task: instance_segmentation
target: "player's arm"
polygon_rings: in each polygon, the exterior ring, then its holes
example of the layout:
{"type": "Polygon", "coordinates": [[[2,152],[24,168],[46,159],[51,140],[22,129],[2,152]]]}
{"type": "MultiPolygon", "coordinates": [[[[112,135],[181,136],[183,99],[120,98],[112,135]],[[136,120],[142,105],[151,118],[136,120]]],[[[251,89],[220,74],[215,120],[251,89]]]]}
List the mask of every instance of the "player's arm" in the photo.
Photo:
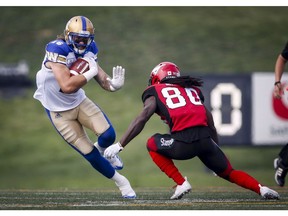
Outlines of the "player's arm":
{"type": "Polygon", "coordinates": [[[79,76],[70,76],[70,71],[66,63],[67,57],[66,59],[67,53],[65,42],[61,41],[54,41],[47,44],[46,51],[46,56],[45,67],[52,70],[55,77],[59,85],[62,92],[67,94],[75,92],[85,85],[89,80],[97,74],[97,69],[95,60],[92,60],[92,58],[85,59],[89,62],[89,69],[86,73],[79,76]]]}
{"type": "Polygon", "coordinates": [[[211,135],[212,139],[216,142],[217,145],[218,143],[218,136],[216,128],[214,124],[214,120],[211,112],[207,109],[205,105],[204,106],[206,110],[206,114],[208,126],[209,127],[211,131],[211,135]]]}
{"type": "Polygon", "coordinates": [[[280,54],[277,59],[276,62],[275,66],[275,70],[274,77],[275,75],[274,92],[274,96],[277,98],[281,98],[281,96],[283,93],[281,82],[281,80],[287,60],[280,54]]]}
{"type": "Polygon", "coordinates": [[[154,96],[150,96],[152,97],[147,98],[144,103],[144,106],[141,112],[130,124],[127,130],[120,140],[122,147],[124,147],[134,138],[142,131],[145,125],[153,114],[155,113],[156,107],[156,100],[154,96]]]}
{"type": "Polygon", "coordinates": [[[52,62],[47,62],[45,66],[51,69],[52,69],[54,75],[59,85],[62,92],[67,94],[75,92],[85,85],[87,82],[86,78],[83,76],[74,76],[70,77],[70,72],[69,68],[65,65],[60,63],[52,62]]]}
{"type": "Polygon", "coordinates": [[[94,78],[99,84],[102,88],[108,91],[110,91],[110,84],[108,80],[106,79],[110,78],[108,74],[98,65],[98,72],[97,76],[94,77],[94,78]]]}
{"type": "Polygon", "coordinates": [[[95,79],[103,89],[113,92],[118,90],[124,85],[125,75],[125,69],[121,66],[113,67],[112,71],[113,75],[112,79],[98,64],[98,72],[97,76],[94,77],[95,79]]]}
{"type": "Polygon", "coordinates": [[[104,155],[106,157],[112,157],[119,152],[134,138],[142,131],[145,125],[153,114],[155,113],[156,107],[156,100],[154,96],[151,96],[145,100],[144,105],[144,106],[141,112],[130,124],[124,135],[122,137],[118,143],[112,145],[105,150],[104,155]]]}

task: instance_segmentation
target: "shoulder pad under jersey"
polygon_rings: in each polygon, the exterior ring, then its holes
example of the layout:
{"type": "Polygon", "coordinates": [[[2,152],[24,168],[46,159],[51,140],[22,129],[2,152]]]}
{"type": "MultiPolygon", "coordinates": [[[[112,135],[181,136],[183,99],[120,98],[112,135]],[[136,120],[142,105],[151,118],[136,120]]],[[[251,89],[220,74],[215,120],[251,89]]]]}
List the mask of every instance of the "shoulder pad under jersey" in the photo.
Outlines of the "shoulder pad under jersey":
{"type": "Polygon", "coordinates": [[[71,51],[69,47],[64,40],[55,40],[47,44],[46,49],[46,53],[45,62],[49,61],[54,62],[63,63],[61,64],[66,64],[66,59],[69,54],[71,51]]]}
{"type": "Polygon", "coordinates": [[[66,43],[65,41],[61,40],[54,40],[47,44],[46,49],[47,52],[57,53],[61,55],[67,56],[71,51],[69,47],[66,43]]]}

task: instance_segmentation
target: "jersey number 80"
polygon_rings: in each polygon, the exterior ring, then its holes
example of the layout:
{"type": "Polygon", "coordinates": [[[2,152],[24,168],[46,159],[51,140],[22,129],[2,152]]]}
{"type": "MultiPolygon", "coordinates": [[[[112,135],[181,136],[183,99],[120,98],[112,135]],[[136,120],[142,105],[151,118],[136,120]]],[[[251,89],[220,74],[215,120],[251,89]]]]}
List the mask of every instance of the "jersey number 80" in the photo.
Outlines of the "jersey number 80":
{"type": "MultiPolygon", "coordinates": [[[[178,88],[174,87],[166,87],[162,89],[161,92],[163,96],[166,100],[166,104],[170,109],[174,109],[185,106],[187,103],[185,99],[181,94],[180,90],[178,88]]],[[[196,90],[192,88],[185,88],[185,90],[186,94],[189,99],[190,102],[195,105],[202,105],[202,103],[198,94],[196,90]]]]}

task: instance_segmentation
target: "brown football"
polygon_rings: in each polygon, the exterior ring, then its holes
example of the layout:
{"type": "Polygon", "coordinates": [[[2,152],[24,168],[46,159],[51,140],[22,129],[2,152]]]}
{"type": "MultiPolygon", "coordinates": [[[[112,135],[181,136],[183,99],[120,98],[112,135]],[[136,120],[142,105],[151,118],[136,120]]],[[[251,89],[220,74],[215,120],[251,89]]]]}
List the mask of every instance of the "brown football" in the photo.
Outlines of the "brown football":
{"type": "Polygon", "coordinates": [[[69,69],[70,69],[70,75],[72,76],[82,74],[88,71],[89,69],[89,65],[88,61],[87,61],[83,58],[79,58],[74,62],[73,62],[69,69]]]}

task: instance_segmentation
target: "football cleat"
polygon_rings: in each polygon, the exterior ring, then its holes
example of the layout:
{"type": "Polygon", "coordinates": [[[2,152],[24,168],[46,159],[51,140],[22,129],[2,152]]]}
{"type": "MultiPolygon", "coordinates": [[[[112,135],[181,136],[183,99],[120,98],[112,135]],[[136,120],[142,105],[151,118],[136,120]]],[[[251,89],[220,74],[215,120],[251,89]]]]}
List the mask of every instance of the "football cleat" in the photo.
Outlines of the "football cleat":
{"type": "Polygon", "coordinates": [[[177,185],[174,193],[171,197],[170,199],[177,200],[175,199],[180,199],[186,194],[190,192],[192,188],[190,184],[187,180],[187,177],[185,177],[185,180],[182,185],[177,185]]]}
{"type": "Polygon", "coordinates": [[[124,165],[123,162],[118,154],[113,157],[111,158],[106,158],[110,163],[115,170],[119,170],[123,169],[124,165]]]}
{"type": "Polygon", "coordinates": [[[262,198],[267,199],[278,199],[280,198],[279,194],[275,191],[265,186],[258,185],[260,186],[260,196],[261,194],[262,198]]]}
{"type": "Polygon", "coordinates": [[[288,169],[285,169],[281,164],[279,158],[275,158],[277,159],[274,159],[274,167],[276,171],[275,172],[275,181],[279,186],[283,187],[285,184],[285,178],[287,174],[288,170],[288,169]]]}
{"type": "Polygon", "coordinates": [[[119,182],[115,182],[116,185],[120,190],[123,198],[130,199],[134,199],[136,198],[136,194],[132,188],[128,180],[128,179],[123,176],[122,175],[123,179],[119,182]]]}

